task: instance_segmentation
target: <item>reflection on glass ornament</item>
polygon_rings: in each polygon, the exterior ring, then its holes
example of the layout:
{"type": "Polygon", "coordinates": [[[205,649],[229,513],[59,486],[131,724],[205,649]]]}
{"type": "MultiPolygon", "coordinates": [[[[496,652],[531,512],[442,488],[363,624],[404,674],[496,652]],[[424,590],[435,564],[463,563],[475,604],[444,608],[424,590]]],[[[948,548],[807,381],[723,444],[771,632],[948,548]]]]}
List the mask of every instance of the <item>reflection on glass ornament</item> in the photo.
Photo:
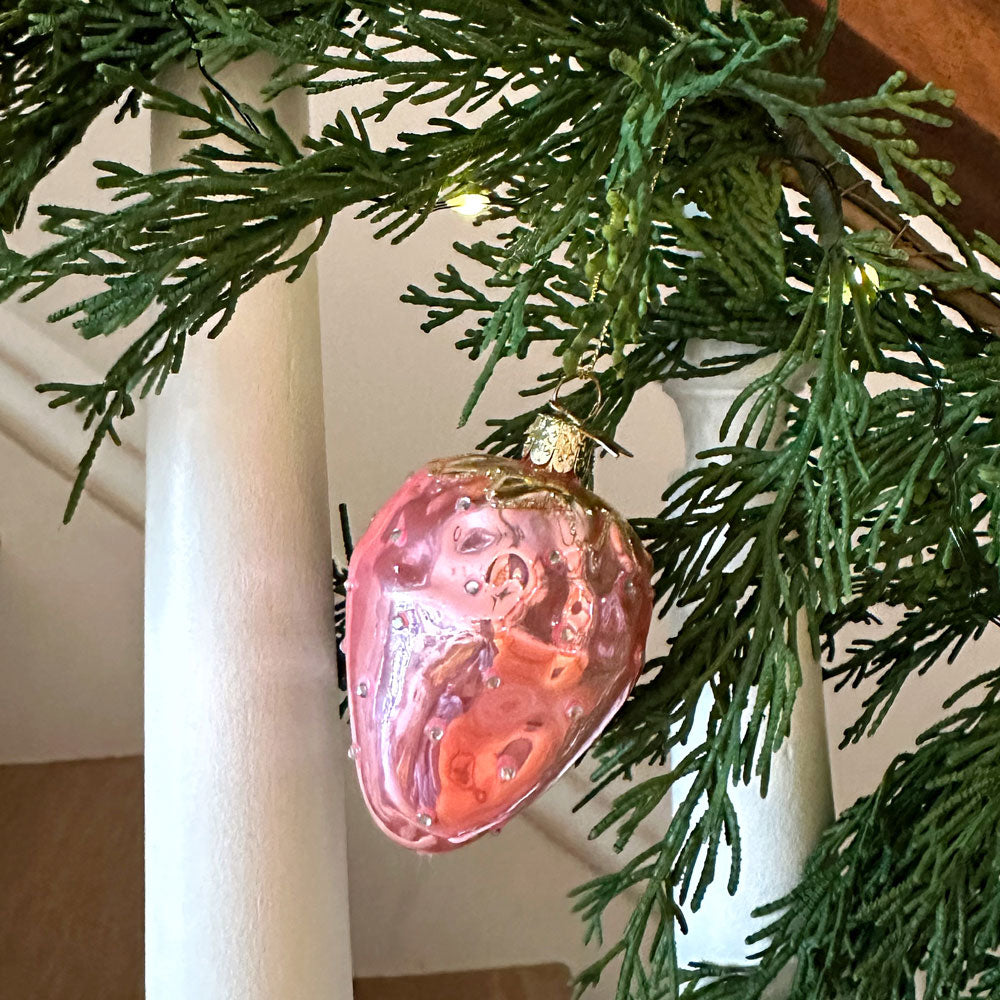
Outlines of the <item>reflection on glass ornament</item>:
{"type": "Polygon", "coordinates": [[[365,799],[377,825],[397,843],[421,852],[446,852],[500,827],[562,775],[594,741],[626,699],[641,670],[652,609],[651,562],[626,520],[581,484],[575,473],[589,435],[557,409],[540,417],[529,434],[524,460],[472,455],[434,462],[411,476],[376,516],[351,556],[346,647],[355,763],[365,799]]]}

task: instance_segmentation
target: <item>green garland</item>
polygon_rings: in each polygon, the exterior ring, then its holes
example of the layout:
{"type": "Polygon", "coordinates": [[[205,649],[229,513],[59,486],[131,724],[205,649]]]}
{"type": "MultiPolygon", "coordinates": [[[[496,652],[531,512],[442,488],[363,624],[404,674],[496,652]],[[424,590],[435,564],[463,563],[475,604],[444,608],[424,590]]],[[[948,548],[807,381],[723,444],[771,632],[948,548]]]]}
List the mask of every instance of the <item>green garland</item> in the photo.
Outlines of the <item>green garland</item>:
{"type": "MultiPolygon", "coordinates": [[[[679,968],[674,941],[682,902],[696,907],[713,878],[739,879],[739,830],[729,792],[734,782],[767,781],[771,759],[786,736],[801,676],[798,637],[829,653],[879,602],[907,610],[886,639],[855,645],[829,676],[841,684],[875,678],[878,686],[845,739],[859,740],[878,728],[902,687],[993,625],[1000,613],[1000,344],[965,294],[994,308],[1000,286],[981,262],[1000,263],[1000,247],[986,236],[958,233],[940,208],[956,201],[945,163],[921,157],[905,130],[908,119],[941,125],[953,95],[930,86],[911,91],[897,75],[872,96],[825,104],[817,67],[837,21],[834,2],[815,42],[777,0],[724,4],[715,14],[700,0],[445,0],[418,7],[395,1],[22,0],[0,15],[0,145],[11,157],[0,183],[0,222],[8,232],[21,221],[32,190],[110,104],[175,113],[197,142],[181,168],[146,174],[110,161],[100,164],[118,207],[107,213],[45,207],[51,244],[32,258],[1,250],[0,298],[37,294],[71,274],[97,275],[104,290],[55,314],[95,338],[155,314],[99,384],[42,386],[82,412],[94,435],[68,506],[71,515],[98,448],[143,397],[180,369],[187,337],[222,333],[241,295],[270,274],[295,279],[345,209],[370,218],[382,236],[403,240],[453,193],[491,191],[490,217],[507,223],[499,240],[456,246],[457,256],[491,271],[485,293],[449,264],[432,292],[411,287],[404,298],[427,310],[426,330],[463,323],[459,348],[484,362],[463,416],[467,419],[500,358],[547,349],[561,361],[530,393],[544,393],[583,363],[601,371],[600,428],[612,435],[641,386],[669,379],[710,377],[769,356],[774,364],[739,400],[752,403],[737,442],[668,488],[661,513],[635,522],[653,557],[661,611],[684,605],[691,613],[596,749],[595,792],[651,761],[660,771],[631,785],[593,834],[614,830],[619,850],[681,777],[690,783],[660,841],[577,892],[588,936],[601,939],[607,904],[626,891],[639,900],[628,923],[579,982],[584,988],[616,965],[619,997],[759,998],[794,957],[796,1000],[915,998],[922,973],[928,997],[1000,997],[995,951],[1000,947],[1000,676],[993,672],[957,694],[973,700],[891,766],[876,794],[845,811],[817,848],[799,888],[772,906],[757,963],[747,968],[679,968]],[[338,118],[300,147],[262,103],[290,85],[315,93],[375,81],[385,88],[375,104],[338,118]],[[844,229],[840,192],[857,185],[843,143],[870,149],[896,202],[874,200],[890,228],[844,229]],[[278,69],[260,102],[239,105],[211,82],[224,64],[257,50],[271,54],[278,69]],[[961,258],[938,271],[912,270],[898,232],[918,214],[937,221],[961,258]],[[418,134],[401,134],[388,149],[372,145],[365,123],[429,101],[447,109],[418,134]],[[207,76],[201,104],[191,103],[153,83],[161,69],[194,53],[207,76]],[[700,370],[685,362],[685,345],[699,338],[752,347],[700,370]],[[707,684],[714,694],[707,739],[690,744],[696,706],[707,684]],[[904,387],[872,394],[866,377],[875,371],[896,374],[904,387]],[[807,395],[787,389],[792,374],[811,372],[807,395]],[[729,871],[716,870],[722,842],[734,845],[729,871]],[[793,172],[807,197],[804,210],[786,187],[793,172]],[[311,226],[317,234],[303,250],[296,237],[311,226]],[[667,756],[683,745],[686,755],[668,771],[667,756]],[[788,428],[768,442],[780,414],[788,428]]],[[[535,412],[493,423],[486,447],[512,452],[535,412]]],[[[568,405],[596,402],[587,386],[568,405]]]]}

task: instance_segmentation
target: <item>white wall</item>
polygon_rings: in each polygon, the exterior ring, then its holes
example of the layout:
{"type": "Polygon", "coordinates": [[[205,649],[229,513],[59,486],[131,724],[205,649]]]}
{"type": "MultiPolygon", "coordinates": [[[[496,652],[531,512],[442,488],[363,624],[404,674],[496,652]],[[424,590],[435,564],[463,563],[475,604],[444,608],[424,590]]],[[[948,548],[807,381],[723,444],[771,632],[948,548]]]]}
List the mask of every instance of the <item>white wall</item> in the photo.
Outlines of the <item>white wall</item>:
{"type": "Polygon", "coordinates": [[[61,523],[70,484],[0,433],[0,763],[39,761],[125,755],[142,752],[142,580],[143,538],[139,530],[85,497],[71,527],[61,523]]]}

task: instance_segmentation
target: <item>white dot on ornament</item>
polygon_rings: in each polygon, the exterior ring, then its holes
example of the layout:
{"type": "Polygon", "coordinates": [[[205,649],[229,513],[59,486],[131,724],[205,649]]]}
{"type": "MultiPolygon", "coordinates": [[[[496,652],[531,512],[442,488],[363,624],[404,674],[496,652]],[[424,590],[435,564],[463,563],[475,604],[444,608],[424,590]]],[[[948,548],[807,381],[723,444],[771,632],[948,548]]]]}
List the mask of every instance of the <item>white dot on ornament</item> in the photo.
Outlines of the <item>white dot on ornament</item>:
{"type": "Polygon", "coordinates": [[[369,691],[369,687],[366,681],[362,681],[357,684],[355,691],[358,697],[363,698],[367,698],[369,691]]]}
{"type": "Polygon", "coordinates": [[[391,624],[394,628],[398,629],[402,629],[406,627],[406,622],[402,615],[397,615],[393,617],[391,624]]]}
{"type": "Polygon", "coordinates": [[[417,822],[423,827],[428,828],[432,825],[433,819],[431,816],[425,813],[418,813],[416,817],[417,822]]]}
{"type": "Polygon", "coordinates": [[[575,720],[579,718],[583,715],[584,710],[582,706],[578,704],[570,705],[566,713],[569,718],[575,720]]]}
{"type": "Polygon", "coordinates": [[[570,627],[564,627],[561,634],[563,640],[567,642],[571,641],[574,637],[575,633],[570,627]]]}
{"type": "Polygon", "coordinates": [[[476,580],[470,580],[465,585],[466,592],[471,595],[475,595],[479,593],[481,586],[476,580]]]}
{"type": "Polygon", "coordinates": [[[428,729],[427,734],[429,739],[435,742],[439,742],[444,736],[444,732],[442,728],[435,726],[428,729]]]}
{"type": "Polygon", "coordinates": [[[492,676],[487,680],[486,685],[489,688],[495,690],[501,686],[501,681],[500,677],[496,676],[492,676]]]}
{"type": "Polygon", "coordinates": [[[456,504],[456,510],[461,511],[469,510],[472,504],[471,498],[467,497],[461,497],[456,504]]]}
{"type": "Polygon", "coordinates": [[[390,535],[390,540],[396,543],[400,542],[403,533],[401,529],[397,528],[392,531],[390,535]]]}
{"type": "Polygon", "coordinates": [[[549,558],[551,563],[556,564],[561,561],[561,554],[557,550],[553,550],[550,554],[549,558]]]}
{"type": "Polygon", "coordinates": [[[347,755],[349,760],[356,760],[358,754],[359,748],[357,744],[352,744],[348,750],[347,755]]]}
{"type": "Polygon", "coordinates": [[[499,767],[498,774],[501,781],[505,782],[509,782],[516,776],[517,772],[516,768],[508,765],[499,767]]]}

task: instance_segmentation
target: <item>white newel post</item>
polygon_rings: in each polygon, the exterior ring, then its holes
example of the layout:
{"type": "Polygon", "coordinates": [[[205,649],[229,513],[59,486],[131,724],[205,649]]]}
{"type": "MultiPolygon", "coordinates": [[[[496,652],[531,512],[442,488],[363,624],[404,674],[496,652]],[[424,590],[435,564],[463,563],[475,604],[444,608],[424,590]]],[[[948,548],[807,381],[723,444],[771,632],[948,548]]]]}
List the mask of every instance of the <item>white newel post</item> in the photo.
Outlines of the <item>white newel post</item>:
{"type": "MultiPolygon", "coordinates": [[[[689,915],[690,933],[678,941],[682,961],[744,962],[750,952],[744,940],[762,925],[749,915],[757,906],[778,899],[798,883],[807,857],[833,818],[833,800],[820,668],[806,643],[799,646],[804,678],[793,713],[791,734],[773,762],[767,798],[761,799],[758,781],[731,789],[743,839],[740,887],[735,897],[729,895],[725,885],[730,855],[724,847],[719,854],[720,878],[711,886],[699,911],[689,915]]],[[[743,389],[772,366],[767,359],[732,374],[701,380],[673,380],[664,387],[678,406],[683,424],[688,469],[697,466],[696,454],[719,446],[719,429],[728,410],[743,389]]],[[[711,357],[742,352],[740,345],[695,341],[690,345],[687,358],[697,364],[711,357]]],[[[739,430],[739,420],[731,440],[739,430]]]]}
{"type": "MultiPolygon", "coordinates": [[[[183,369],[149,407],[146,538],[145,752],[146,826],[146,996],[151,1000],[344,1000],[352,997],[341,757],[331,613],[331,557],[316,275],[311,271],[294,286],[273,278],[246,295],[228,329],[214,343],[197,336],[188,346],[183,369]]],[[[176,118],[155,116],[152,143],[154,167],[170,166],[182,155],[176,118]]],[[[261,62],[238,66],[225,76],[229,90],[253,99],[265,78],[261,62]]],[[[288,93],[276,105],[292,135],[307,132],[305,97],[288,93]]],[[[204,78],[178,71],[167,83],[196,93],[204,78]]]]}

